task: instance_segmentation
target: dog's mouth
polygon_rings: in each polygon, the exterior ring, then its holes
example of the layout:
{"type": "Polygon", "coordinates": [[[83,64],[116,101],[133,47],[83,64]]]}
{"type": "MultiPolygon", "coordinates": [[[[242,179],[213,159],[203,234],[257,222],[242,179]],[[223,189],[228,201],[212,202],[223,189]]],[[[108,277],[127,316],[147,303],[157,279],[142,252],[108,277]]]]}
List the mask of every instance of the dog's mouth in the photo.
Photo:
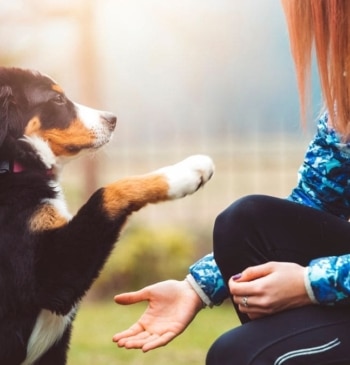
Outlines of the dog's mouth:
{"type": "Polygon", "coordinates": [[[45,141],[47,141],[52,151],[56,157],[73,157],[83,151],[87,152],[96,150],[107,144],[110,140],[114,131],[104,126],[90,130],[86,130],[80,126],[80,122],[77,122],[78,126],[73,126],[66,130],[60,130],[58,129],[45,131],[42,136],[45,141]]]}
{"type": "Polygon", "coordinates": [[[112,113],[100,111],[75,103],[75,107],[77,112],[77,120],[71,125],[72,132],[70,132],[72,139],[68,139],[66,140],[73,143],[67,144],[67,152],[76,153],[82,150],[96,150],[108,143],[112,136],[116,126],[117,120],[116,116],[112,113]]]}
{"type": "MultiPolygon", "coordinates": [[[[79,144],[66,144],[61,146],[60,150],[63,151],[59,154],[64,155],[74,155],[79,153],[84,150],[88,151],[89,150],[93,151],[99,149],[105,145],[111,140],[113,133],[114,132],[112,132],[107,135],[103,133],[96,133],[91,143],[79,144]],[[66,150],[66,153],[62,152],[66,150]]],[[[54,146],[52,149],[57,151],[59,148],[58,146],[54,146]]]]}
{"type": "Polygon", "coordinates": [[[53,153],[57,157],[72,157],[77,155],[82,151],[97,150],[109,142],[113,134],[116,124],[117,119],[113,114],[106,112],[102,112],[82,106],[77,105],[77,114],[74,120],[72,120],[66,128],[61,128],[41,129],[40,118],[33,118],[27,127],[25,134],[29,137],[36,136],[47,143],[53,153]]]}
{"type": "Polygon", "coordinates": [[[82,146],[85,149],[98,149],[109,143],[113,136],[116,125],[116,117],[109,113],[101,116],[101,123],[88,132],[94,137],[91,138],[92,142],[91,145],[82,146]]]}

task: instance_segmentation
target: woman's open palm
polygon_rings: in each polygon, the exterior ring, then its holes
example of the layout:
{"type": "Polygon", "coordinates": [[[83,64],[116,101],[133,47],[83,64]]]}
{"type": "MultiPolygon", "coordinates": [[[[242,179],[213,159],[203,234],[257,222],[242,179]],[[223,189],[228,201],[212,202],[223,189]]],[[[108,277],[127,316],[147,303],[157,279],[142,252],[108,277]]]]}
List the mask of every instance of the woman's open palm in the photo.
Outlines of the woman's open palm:
{"type": "Polygon", "coordinates": [[[148,301],[148,307],[138,321],[128,329],[114,335],[113,340],[118,346],[130,349],[141,349],[145,352],[167,344],[186,329],[201,308],[202,306],[201,300],[187,281],[168,280],[148,286],[138,291],[134,292],[125,293],[115,296],[114,300],[119,304],[126,305],[132,304],[144,301],[148,301]]]}

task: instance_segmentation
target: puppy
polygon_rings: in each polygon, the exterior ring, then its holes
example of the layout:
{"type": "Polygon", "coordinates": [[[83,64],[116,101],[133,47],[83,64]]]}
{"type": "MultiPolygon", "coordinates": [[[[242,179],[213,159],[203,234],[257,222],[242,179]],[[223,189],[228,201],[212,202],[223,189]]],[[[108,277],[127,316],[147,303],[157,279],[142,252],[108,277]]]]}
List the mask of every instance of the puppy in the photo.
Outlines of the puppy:
{"type": "Polygon", "coordinates": [[[68,99],[59,85],[50,78],[37,72],[15,68],[0,68],[0,294],[0,365],[64,365],[66,361],[72,322],[75,316],[79,302],[100,272],[130,214],[148,204],[179,198],[193,193],[211,178],[214,169],[211,158],[200,155],[192,156],[179,163],[141,176],[127,177],[97,190],[73,217],[68,213],[59,181],[59,173],[66,162],[84,153],[96,150],[109,142],[116,125],[116,117],[110,113],[98,111],[75,103],[68,99]]]}

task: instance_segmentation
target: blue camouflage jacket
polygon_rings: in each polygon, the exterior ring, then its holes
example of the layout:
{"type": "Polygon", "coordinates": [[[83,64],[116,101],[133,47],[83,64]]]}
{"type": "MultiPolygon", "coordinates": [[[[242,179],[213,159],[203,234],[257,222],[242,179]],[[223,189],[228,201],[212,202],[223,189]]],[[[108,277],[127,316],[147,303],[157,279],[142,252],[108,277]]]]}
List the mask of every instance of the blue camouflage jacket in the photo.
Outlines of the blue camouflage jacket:
{"type": "MultiPolygon", "coordinates": [[[[299,170],[298,179],[298,184],[287,199],[298,203],[329,212],[345,220],[349,220],[350,214],[350,143],[343,143],[335,130],[328,126],[328,116],[326,112],[319,120],[315,137],[310,143],[303,162],[299,170]]],[[[350,299],[350,241],[349,244],[349,254],[315,259],[310,262],[307,268],[305,282],[308,293],[312,301],[320,304],[331,305],[343,303],[350,299]]],[[[209,306],[221,304],[229,295],[228,291],[212,253],[210,253],[198,261],[190,267],[187,279],[200,296],[205,304],[209,306]]]]}

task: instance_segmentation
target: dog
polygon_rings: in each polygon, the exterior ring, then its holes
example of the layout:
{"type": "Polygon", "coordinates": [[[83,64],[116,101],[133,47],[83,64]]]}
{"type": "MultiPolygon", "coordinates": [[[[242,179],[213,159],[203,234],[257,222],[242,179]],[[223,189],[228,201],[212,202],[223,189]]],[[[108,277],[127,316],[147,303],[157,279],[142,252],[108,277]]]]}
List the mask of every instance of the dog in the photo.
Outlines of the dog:
{"type": "Polygon", "coordinates": [[[81,300],[99,274],[129,216],[149,203],[155,203],[180,198],[195,192],[211,178],[214,168],[211,158],[204,155],[194,155],[176,164],[142,175],[123,178],[97,190],[73,217],[68,211],[58,177],[64,164],[73,158],[98,149],[110,141],[116,126],[116,117],[111,113],[99,111],[75,103],[68,98],[61,87],[51,78],[39,72],[25,69],[0,67],[0,325],[0,365],[62,365],[66,363],[72,325],[81,300]]]}

